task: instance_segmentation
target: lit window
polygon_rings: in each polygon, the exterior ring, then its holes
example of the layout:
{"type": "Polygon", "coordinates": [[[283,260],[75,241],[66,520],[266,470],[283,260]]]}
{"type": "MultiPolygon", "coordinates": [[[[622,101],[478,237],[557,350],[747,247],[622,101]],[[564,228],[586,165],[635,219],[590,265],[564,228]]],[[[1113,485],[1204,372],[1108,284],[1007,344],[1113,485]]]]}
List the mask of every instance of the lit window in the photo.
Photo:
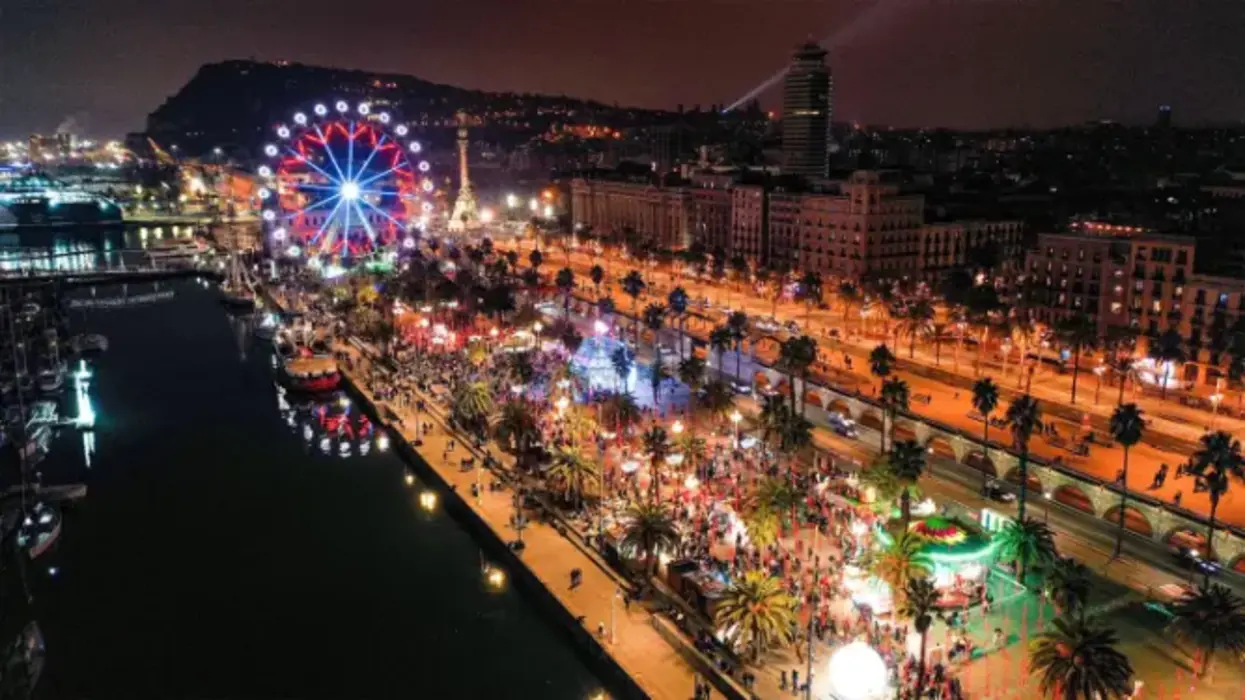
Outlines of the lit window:
{"type": "Polygon", "coordinates": [[[1152,302],[1152,312],[1157,313],[1161,312],[1161,301],[1156,300],[1152,302]]]}
{"type": "Polygon", "coordinates": [[[1120,313],[1122,310],[1122,304],[1119,302],[1112,302],[1110,306],[1111,313],[1120,313]]]}

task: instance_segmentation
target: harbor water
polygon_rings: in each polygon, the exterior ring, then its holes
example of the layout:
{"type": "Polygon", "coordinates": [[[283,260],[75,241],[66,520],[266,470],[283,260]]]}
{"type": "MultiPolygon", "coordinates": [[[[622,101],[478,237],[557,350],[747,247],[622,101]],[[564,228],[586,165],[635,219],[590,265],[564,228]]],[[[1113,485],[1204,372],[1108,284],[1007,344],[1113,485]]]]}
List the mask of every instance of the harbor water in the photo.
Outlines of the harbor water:
{"type": "Polygon", "coordinates": [[[589,698],[601,685],[562,631],[554,628],[509,584],[494,590],[481,573],[481,547],[442,509],[422,509],[419,483],[407,484],[407,465],[364,430],[355,413],[345,419],[357,434],[349,441],[331,440],[326,449],[317,416],[343,412],[342,405],[300,407],[278,393],[271,353],[246,327],[224,314],[215,291],[189,279],[167,285],[77,291],[78,296],[137,298],[140,302],[71,313],[73,331],[103,333],[111,341],[108,352],[91,361],[90,396],[97,423],[91,435],[65,428],[42,465],[46,483],[83,481],[89,496],[67,509],[59,542],[30,568],[34,610],[47,639],[47,660],[36,696],[52,698],[399,698],[589,698]]]}

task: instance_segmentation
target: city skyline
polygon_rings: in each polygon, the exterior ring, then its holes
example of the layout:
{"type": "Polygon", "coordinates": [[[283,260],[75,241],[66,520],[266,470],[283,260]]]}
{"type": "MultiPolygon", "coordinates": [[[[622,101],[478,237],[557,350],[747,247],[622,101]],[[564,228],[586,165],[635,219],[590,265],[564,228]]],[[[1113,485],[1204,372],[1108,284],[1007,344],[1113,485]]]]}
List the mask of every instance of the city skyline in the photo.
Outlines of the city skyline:
{"type": "MultiPolygon", "coordinates": [[[[325,2],[286,7],[254,8],[232,0],[206,7],[180,0],[157,4],[144,0],[126,0],[103,8],[83,0],[58,0],[5,13],[0,33],[0,137],[15,138],[70,123],[83,134],[106,135],[141,129],[146,115],[184,84],[202,63],[246,56],[408,74],[469,88],[562,94],[635,106],[666,108],[732,103],[785,64],[794,46],[807,39],[833,38],[828,60],[836,80],[836,113],[843,120],[907,127],[983,128],[1027,125],[1040,128],[1107,118],[1128,123],[1152,123],[1159,104],[1171,104],[1176,125],[1232,122],[1245,108],[1238,66],[1245,65],[1245,46],[1233,39],[1245,8],[1210,2],[1067,3],[1058,1],[1027,5],[980,0],[933,3],[916,0],[839,1],[828,5],[797,1],[756,5],[726,0],[689,0],[620,5],[605,2],[557,3],[535,0],[522,6],[483,0],[348,14],[325,2]],[[121,11],[128,20],[108,33],[97,31],[121,11]]],[[[776,86],[761,93],[762,105],[778,110],[782,91],[776,86]]]]}

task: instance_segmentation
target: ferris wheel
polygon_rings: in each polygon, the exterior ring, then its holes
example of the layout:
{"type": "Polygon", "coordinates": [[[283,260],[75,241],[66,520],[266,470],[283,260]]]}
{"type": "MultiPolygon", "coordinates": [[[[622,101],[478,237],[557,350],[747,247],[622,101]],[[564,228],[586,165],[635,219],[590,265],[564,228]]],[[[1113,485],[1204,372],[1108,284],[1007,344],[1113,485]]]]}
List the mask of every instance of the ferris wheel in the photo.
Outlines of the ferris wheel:
{"type": "Polygon", "coordinates": [[[340,99],[334,105],[316,104],[310,111],[293,113],[291,122],[275,125],[273,139],[262,147],[266,162],[258,168],[261,215],[275,250],[297,258],[345,260],[367,256],[398,244],[413,245],[409,232],[426,225],[432,210],[433,183],[428,162],[419,158],[423,145],[408,137],[409,129],[384,111],[374,111],[366,101],[354,105],[340,99]]]}

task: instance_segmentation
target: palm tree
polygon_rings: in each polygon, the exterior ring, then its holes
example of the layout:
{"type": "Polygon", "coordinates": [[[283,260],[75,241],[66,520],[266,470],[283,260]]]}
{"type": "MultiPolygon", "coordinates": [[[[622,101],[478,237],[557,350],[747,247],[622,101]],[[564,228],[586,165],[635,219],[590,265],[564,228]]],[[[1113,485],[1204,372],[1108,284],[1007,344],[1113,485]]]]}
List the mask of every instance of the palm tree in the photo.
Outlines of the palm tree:
{"type": "Polygon", "coordinates": [[[1195,591],[1187,591],[1184,596],[1173,604],[1170,630],[1177,640],[1196,648],[1195,668],[1200,678],[1208,673],[1217,652],[1224,651],[1237,655],[1245,653],[1245,611],[1242,600],[1229,589],[1221,585],[1202,585],[1195,591]]]}
{"type": "Polygon", "coordinates": [[[600,265],[593,265],[589,272],[589,276],[594,285],[595,295],[599,300],[600,297],[600,287],[605,277],[605,272],[600,265]]]}
{"type": "Polygon", "coordinates": [[[735,630],[732,643],[750,650],[752,661],[756,663],[764,651],[775,644],[788,643],[791,639],[795,618],[796,600],[787,593],[779,579],[771,577],[761,571],[750,571],[732,582],[719,601],[715,613],[715,622],[719,629],[735,630]]]}
{"type": "Polygon", "coordinates": [[[733,346],[733,336],[729,327],[725,326],[717,326],[709,333],[709,343],[711,348],[717,353],[719,374],[724,373],[723,364],[723,354],[733,346]]]}
{"type": "Polygon", "coordinates": [[[563,447],[556,450],[546,476],[563,484],[566,495],[574,498],[577,508],[583,508],[583,495],[587,487],[599,483],[600,477],[600,468],[597,462],[588,458],[579,450],[573,447],[563,447]]]}
{"type": "Polygon", "coordinates": [[[569,267],[560,269],[555,278],[555,284],[563,294],[564,298],[564,316],[569,319],[569,304],[571,293],[575,287],[574,273],[569,267]]]}
{"type": "Polygon", "coordinates": [[[534,249],[529,255],[529,262],[532,269],[539,273],[539,269],[543,263],[543,254],[538,249],[534,249]]]}
{"type": "Polygon", "coordinates": [[[1128,494],[1128,474],[1130,449],[1141,440],[1145,429],[1145,423],[1142,416],[1143,412],[1135,403],[1119,405],[1114,411],[1110,420],[1110,432],[1113,438],[1123,449],[1123,458],[1121,492],[1117,536],[1112,557],[1115,558],[1121,555],[1125,523],[1125,516],[1128,494]]]}
{"type": "Polygon", "coordinates": [[[695,416],[695,403],[698,392],[705,382],[706,365],[704,360],[694,355],[681,361],[677,369],[678,379],[689,388],[689,416],[695,416]]]}
{"type": "Polygon", "coordinates": [[[889,585],[895,599],[895,607],[900,610],[905,606],[909,581],[916,579],[924,579],[932,573],[932,563],[924,552],[924,541],[909,531],[903,531],[883,549],[870,554],[868,569],[876,577],[889,585]]]}
{"type": "Polygon", "coordinates": [[[801,398],[799,412],[803,416],[804,404],[801,397],[806,390],[808,369],[817,359],[817,344],[814,339],[806,335],[802,335],[796,338],[790,338],[781,344],[778,366],[790,376],[792,413],[796,413],[797,388],[795,379],[800,378],[799,391],[801,398]]]}
{"type": "Polygon", "coordinates": [[[742,311],[734,311],[729,316],[725,325],[730,329],[736,355],[736,378],[740,379],[742,353],[742,340],[747,337],[748,323],[748,316],[742,311]]]}
{"type": "Polygon", "coordinates": [[[644,325],[653,333],[653,341],[654,355],[657,355],[656,361],[660,361],[660,356],[656,349],[661,330],[664,328],[667,309],[663,304],[653,303],[645,307],[642,317],[644,325]]]}
{"type": "Polygon", "coordinates": [[[1121,700],[1130,696],[1134,689],[1132,682],[1133,670],[1127,657],[1116,648],[1119,642],[1115,631],[1094,621],[1061,618],[1053,620],[1051,628],[1044,631],[1031,642],[1029,652],[1031,673],[1040,674],[1040,685],[1044,696],[1061,700],[1121,700]]]}
{"type": "Polygon", "coordinates": [[[996,536],[998,544],[998,555],[1001,560],[1018,564],[1018,578],[1023,585],[1029,565],[1047,566],[1053,559],[1056,552],[1052,531],[1046,523],[1032,519],[1018,519],[1007,523],[996,536]]]}
{"type": "Polygon", "coordinates": [[[627,392],[622,392],[611,395],[602,403],[602,419],[605,424],[613,424],[617,433],[622,436],[630,427],[638,422],[640,418],[640,410],[635,401],[633,395],[627,392]]]}
{"type": "Polygon", "coordinates": [[[863,300],[863,297],[858,287],[851,282],[844,282],[839,285],[838,292],[838,296],[843,308],[844,335],[846,335],[846,323],[852,308],[860,306],[863,300]]]}
{"type": "MultiPolygon", "coordinates": [[[[1187,471],[1195,477],[1198,487],[1206,490],[1211,504],[1208,523],[1207,546],[1207,559],[1214,559],[1214,549],[1213,540],[1216,528],[1216,514],[1222,498],[1228,491],[1232,482],[1245,483],[1245,461],[1241,453],[1241,443],[1226,432],[1220,431],[1212,434],[1203,434],[1200,439],[1201,447],[1193,454],[1187,471]]],[[[1205,583],[1209,585],[1210,569],[1206,568],[1205,583]]]]}
{"type": "Polygon", "coordinates": [[[659,405],[661,389],[666,381],[673,379],[673,376],[668,369],[660,360],[655,360],[650,367],[650,384],[654,399],[654,406],[659,405]]]}
{"type": "Polygon", "coordinates": [[[685,290],[681,287],[676,287],[668,294],[667,301],[670,313],[676,317],[678,322],[679,335],[678,342],[678,350],[680,358],[683,357],[684,335],[684,325],[686,321],[686,316],[689,303],[689,298],[685,290]]]}
{"type": "Polygon", "coordinates": [[[494,430],[495,436],[503,450],[512,454],[521,468],[526,465],[528,460],[537,447],[540,439],[540,427],[530,404],[526,401],[519,399],[509,401],[503,404],[501,414],[494,430]]]}
{"type": "Polygon", "coordinates": [[[925,337],[933,332],[935,312],[933,305],[928,299],[921,298],[908,305],[906,312],[900,323],[901,333],[909,338],[910,346],[910,358],[914,358],[915,344],[918,337],[925,337]]]}
{"type": "Polygon", "coordinates": [[[1065,616],[1076,616],[1082,620],[1086,615],[1091,585],[1089,569],[1083,564],[1070,557],[1056,557],[1043,569],[1046,587],[1060,613],[1065,616]]]}
{"type": "Polygon", "coordinates": [[[920,636],[920,649],[917,661],[918,671],[913,697],[922,697],[926,676],[926,656],[927,636],[941,595],[930,578],[914,578],[909,580],[905,592],[903,606],[898,609],[900,616],[912,621],[914,629],[920,636]]]}
{"type": "Polygon", "coordinates": [[[1020,489],[1018,503],[1018,518],[1024,520],[1028,486],[1028,451],[1030,437],[1040,423],[1040,408],[1036,400],[1026,394],[1013,400],[1006,411],[1005,420],[1011,431],[1014,445],[1019,452],[1018,471],[1020,482],[1020,489]]]}
{"type": "Polygon", "coordinates": [[[926,467],[926,450],[914,440],[906,440],[894,444],[889,455],[889,467],[901,485],[901,489],[899,494],[903,529],[907,531],[911,518],[911,498],[912,488],[916,486],[926,467]]]}
{"type": "Polygon", "coordinates": [[[658,553],[663,550],[673,550],[678,544],[680,537],[669,510],[660,504],[639,502],[631,505],[623,519],[625,524],[619,546],[620,550],[627,556],[643,555],[646,575],[651,576],[657,572],[658,553]]]}
{"type": "MultiPolygon", "coordinates": [[[[990,416],[999,404],[999,387],[988,376],[975,381],[972,387],[972,403],[975,409],[983,416],[983,451],[986,459],[990,460],[989,449],[990,416]]],[[[983,482],[988,480],[989,474],[983,468],[983,482]]]]}
{"type": "Polygon", "coordinates": [[[884,421],[881,442],[881,451],[886,452],[888,439],[893,442],[894,423],[898,413],[909,408],[910,392],[908,385],[904,380],[896,378],[884,380],[880,394],[880,398],[884,411],[883,415],[884,421]],[[889,432],[886,426],[889,418],[889,432]]]}
{"type": "Polygon", "coordinates": [[[1157,364],[1164,365],[1164,372],[1161,390],[1161,397],[1165,399],[1173,365],[1182,364],[1188,360],[1182,336],[1174,329],[1169,328],[1149,344],[1148,354],[1157,364]]]}
{"type": "Polygon", "coordinates": [[[892,366],[896,359],[885,344],[880,344],[872,350],[869,357],[870,367],[870,372],[881,380],[890,375],[892,371],[892,366]]]}
{"type": "Polygon", "coordinates": [[[495,409],[495,405],[488,383],[483,381],[461,383],[454,392],[451,414],[455,422],[470,432],[478,434],[484,430],[488,423],[488,419],[495,409]]]}
{"type": "Polygon", "coordinates": [[[619,346],[613,352],[610,359],[616,374],[624,391],[631,389],[626,384],[634,365],[634,356],[629,349],[624,346],[619,346]]]}
{"type": "Polygon", "coordinates": [[[823,300],[823,282],[821,276],[816,272],[811,270],[804,273],[800,280],[800,287],[799,296],[806,306],[806,320],[811,313],[812,307],[816,304],[821,304],[823,300]]]}
{"type": "Polygon", "coordinates": [[[713,416],[720,417],[724,416],[734,407],[734,391],[730,386],[720,379],[715,379],[705,384],[703,396],[701,400],[702,407],[713,416]]]}
{"type": "Polygon", "coordinates": [[[1056,334],[1064,343],[1072,348],[1073,375],[1071,393],[1071,403],[1075,405],[1079,372],[1079,362],[1082,351],[1088,349],[1093,349],[1097,343],[1097,329],[1095,323],[1082,313],[1077,313],[1059,322],[1056,326],[1056,334]]]}
{"type": "Polygon", "coordinates": [[[671,448],[667,432],[663,426],[653,426],[641,436],[644,447],[649,456],[650,464],[650,480],[651,500],[656,503],[660,501],[660,483],[659,475],[661,471],[661,467],[671,448]]]}
{"type": "Polygon", "coordinates": [[[639,348],[639,317],[637,307],[639,298],[647,286],[639,272],[635,270],[631,270],[623,279],[620,284],[623,290],[632,300],[632,315],[636,325],[635,333],[636,335],[636,347],[639,348]]]}

